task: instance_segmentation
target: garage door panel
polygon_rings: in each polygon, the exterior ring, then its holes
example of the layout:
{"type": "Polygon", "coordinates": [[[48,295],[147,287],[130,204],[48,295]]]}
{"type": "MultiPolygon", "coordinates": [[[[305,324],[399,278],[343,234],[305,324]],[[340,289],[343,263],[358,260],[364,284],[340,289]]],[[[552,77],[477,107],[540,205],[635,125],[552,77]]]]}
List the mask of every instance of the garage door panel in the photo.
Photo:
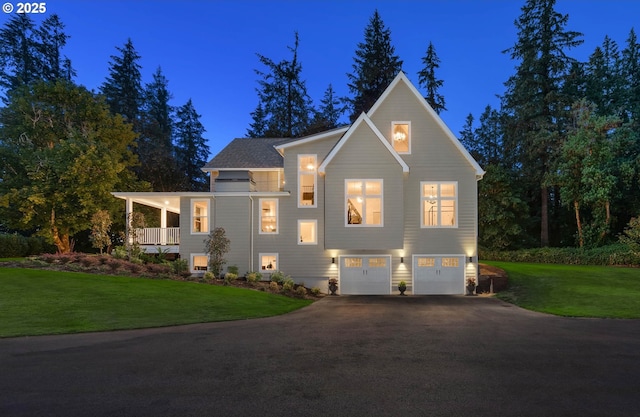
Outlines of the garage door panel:
{"type": "Polygon", "coordinates": [[[363,295],[379,295],[390,294],[391,283],[390,256],[345,256],[340,258],[340,294],[363,295]]]}
{"type": "Polygon", "coordinates": [[[460,294],[464,293],[464,256],[439,256],[421,255],[414,257],[414,265],[413,269],[414,277],[414,294],[443,295],[447,295],[460,294]]]}

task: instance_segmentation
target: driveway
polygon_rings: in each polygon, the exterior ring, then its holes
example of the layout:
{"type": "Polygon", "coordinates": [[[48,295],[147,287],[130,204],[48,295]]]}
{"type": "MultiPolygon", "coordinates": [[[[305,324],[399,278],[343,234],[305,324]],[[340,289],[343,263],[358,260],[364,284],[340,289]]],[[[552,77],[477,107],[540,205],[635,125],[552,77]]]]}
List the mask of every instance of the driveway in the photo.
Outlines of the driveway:
{"type": "Polygon", "coordinates": [[[327,297],[304,309],[282,316],[263,319],[109,333],[0,339],[0,416],[9,416],[447,416],[640,416],[640,320],[568,319],[530,312],[492,298],[455,296],[395,297],[339,297],[327,297]]]}

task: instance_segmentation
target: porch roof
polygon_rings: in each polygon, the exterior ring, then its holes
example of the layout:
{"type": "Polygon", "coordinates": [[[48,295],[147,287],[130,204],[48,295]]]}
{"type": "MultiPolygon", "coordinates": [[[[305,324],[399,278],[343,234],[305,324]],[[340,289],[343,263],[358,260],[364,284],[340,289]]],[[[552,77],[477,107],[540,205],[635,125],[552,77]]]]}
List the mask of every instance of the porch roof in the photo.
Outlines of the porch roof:
{"type": "Polygon", "coordinates": [[[201,197],[213,195],[209,192],[113,192],[111,193],[114,197],[126,200],[129,199],[136,203],[160,209],[165,208],[167,211],[179,214],[180,212],[180,197],[184,196],[201,197]]]}

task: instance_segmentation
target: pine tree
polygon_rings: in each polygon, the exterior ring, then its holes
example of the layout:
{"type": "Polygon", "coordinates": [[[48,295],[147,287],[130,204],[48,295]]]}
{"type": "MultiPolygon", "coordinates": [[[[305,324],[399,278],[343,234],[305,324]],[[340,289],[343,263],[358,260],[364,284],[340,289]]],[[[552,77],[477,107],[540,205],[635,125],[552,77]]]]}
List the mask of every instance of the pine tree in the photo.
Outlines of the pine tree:
{"type": "Polygon", "coordinates": [[[616,42],[605,36],[602,46],[595,49],[585,66],[585,95],[586,99],[596,105],[596,114],[603,115],[618,115],[622,113],[622,79],[620,73],[620,57],[616,42]]]}
{"type": "Polygon", "coordinates": [[[22,85],[28,84],[38,79],[38,75],[39,65],[37,61],[38,54],[34,31],[35,27],[34,23],[27,14],[17,14],[12,16],[0,32],[0,64],[2,71],[0,74],[0,85],[8,92],[22,85]]]}
{"type": "Polygon", "coordinates": [[[473,114],[469,113],[465,119],[465,122],[461,131],[459,139],[461,143],[469,153],[473,156],[476,161],[480,161],[481,155],[476,139],[473,126],[474,120],[473,114]]]}
{"type": "Polygon", "coordinates": [[[253,114],[253,122],[247,133],[252,137],[298,137],[306,133],[309,128],[312,108],[311,100],[307,92],[305,82],[301,79],[302,66],[298,59],[299,36],[296,31],[294,47],[288,47],[292,54],[291,60],[283,60],[277,63],[271,59],[259,54],[257,55],[261,63],[267,67],[267,71],[254,70],[261,78],[258,82],[260,87],[258,90],[259,104],[253,114]]]}
{"type": "Polygon", "coordinates": [[[637,132],[640,133],[640,44],[634,31],[632,28],[626,42],[626,46],[623,50],[621,55],[621,76],[623,80],[624,102],[624,108],[626,109],[625,120],[633,120],[637,132]]]}
{"type": "Polygon", "coordinates": [[[64,33],[64,25],[55,13],[42,22],[40,26],[35,32],[37,42],[36,47],[39,54],[40,74],[42,80],[53,81],[60,79],[70,81],[76,74],[71,65],[70,59],[62,55],[62,50],[66,44],[67,40],[70,37],[64,33]]]}
{"type": "Polygon", "coordinates": [[[324,131],[336,128],[340,118],[346,109],[339,98],[335,96],[335,94],[332,86],[330,83],[324,94],[318,109],[315,113],[314,118],[306,134],[310,134],[324,131]]]}
{"type": "Polygon", "coordinates": [[[122,115],[126,121],[133,124],[135,132],[139,130],[138,124],[143,97],[143,91],[141,77],[141,65],[138,63],[141,57],[136,51],[131,40],[130,38],[123,47],[116,47],[120,55],[112,55],[109,65],[109,75],[100,88],[101,93],[105,96],[108,105],[113,113],[122,115]]]}
{"type": "Polygon", "coordinates": [[[200,120],[201,115],[197,114],[196,110],[190,98],[186,104],[178,108],[174,134],[175,136],[176,157],[180,173],[183,175],[185,184],[182,188],[186,191],[208,191],[207,175],[203,173],[201,169],[207,162],[210,151],[205,138],[203,136],[205,130],[200,120]]]}
{"type": "Polygon", "coordinates": [[[516,162],[522,169],[522,175],[530,180],[530,191],[533,196],[535,188],[539,197],[532,200],[531,204],[538,203],[540,208],[536,215],[540,217],[540,246],[549,246],[549,205],[550,191],[545,179],[548,174],[552,159],[556,156],[564,134],[563,122],[566,118],[566,110],[569,106],[568,97],[564,96],[562,88],[573,60],[565,54],[567,50],[582,43],[581,33],[565,30],[568,20],[568,15],[562,15],[554,10],[555,0],[528,0],[522,9],[522,13],[515,23],[518,30],[518,39],[513,47],[505,51],[514,60],[518,61],[516,72],[505,84],[507,90],[503,100],[503,109],[506,113],[505,140],[507,147],[517,152],[515,156],[516,162]]]}
{"type": "Polygon", "coordinates": [[[169,103],[172,97],[168,89],[168,81],[159,67],[153,75],[153,81],[145,86],[143,94],[144,99],[141,116],[141,129],[138,141],[138,155],[141,162],[138,172],[139,178],[151,183],[154,191],[174,191],[180,188],[181,181],[177,172],[177,167],[172,140],[173,126],[173,117],[174,109],[169,103]]]}
{"type": "Polygon", "coordinates": [[[419,83],[427,92],[425,99],[437,114],[439,114],[443,111],[446,111],[444,96],[437,91],[443,86],[444,81],[436,78],[435,70],[440,67],[440,60],[437,55],[432,42],[430,42],[425,55],[422,59],[424,66],[422,70],[418,72],[419,79],[419,83]]]}
{"type": "Polygon", "coordinates": [[[355,52],[353,68],[353,73],[347,74],[349,81],[348,87],[353,96],[348,101],[352,110],[350,118],[353,122],[361,113],[369,110],[402,68],[402,62],[395,53],[395,49],[391,43],[391,34],[390,29],[386,28],[377,10],[376,10],[371,18],[364,32],[364,42],[359,43],[355,52]]]}

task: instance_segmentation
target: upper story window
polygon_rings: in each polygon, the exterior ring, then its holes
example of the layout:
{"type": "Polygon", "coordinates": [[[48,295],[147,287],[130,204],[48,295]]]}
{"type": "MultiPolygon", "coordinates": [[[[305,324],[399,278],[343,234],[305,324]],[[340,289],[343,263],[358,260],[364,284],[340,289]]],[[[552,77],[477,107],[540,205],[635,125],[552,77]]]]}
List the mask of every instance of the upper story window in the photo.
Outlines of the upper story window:
{"type": "Polygon", "coordinates": [[[346,218],[345,221],[346,225],[371,226],[383,226],[383,179],[350,179],[345,181],[346,218]]]}
{"type": "Polygon", "coordinates": [[[259,199],[260,213],[260,234],[278,234],[278,199],[259,199]]]}
{"type": "Polygon", "coordinates": [[[209,214],[209,200],[191,200],[191,234],[209,234],[209,224],[208,220],[209,214]]]}
{"type": "Polygon", "coordinates": [[[411,123],[408,121],[403,121],[401,122],[392,122],[392,144],[395,151],[400,154],[411,154],[411,123]]]}
{"type": "Polygon", "coordinates": [[[309,154],[307,155],[298,155],[298,207],[317,207],[317,195],[316,191],[317,179],[317,156],[309,154]]]}
{"type": "Polygon", "coordinates": [[[317,244],[317,220],[298,220],[298,227],[299,245],[307,245],[305,244],[313,245],[317,244]]]}
{"type": "Polygon", "coordinates": [[[457,182],[421,182],[421,218],[421,227],[457,227],[457,182]]]}

